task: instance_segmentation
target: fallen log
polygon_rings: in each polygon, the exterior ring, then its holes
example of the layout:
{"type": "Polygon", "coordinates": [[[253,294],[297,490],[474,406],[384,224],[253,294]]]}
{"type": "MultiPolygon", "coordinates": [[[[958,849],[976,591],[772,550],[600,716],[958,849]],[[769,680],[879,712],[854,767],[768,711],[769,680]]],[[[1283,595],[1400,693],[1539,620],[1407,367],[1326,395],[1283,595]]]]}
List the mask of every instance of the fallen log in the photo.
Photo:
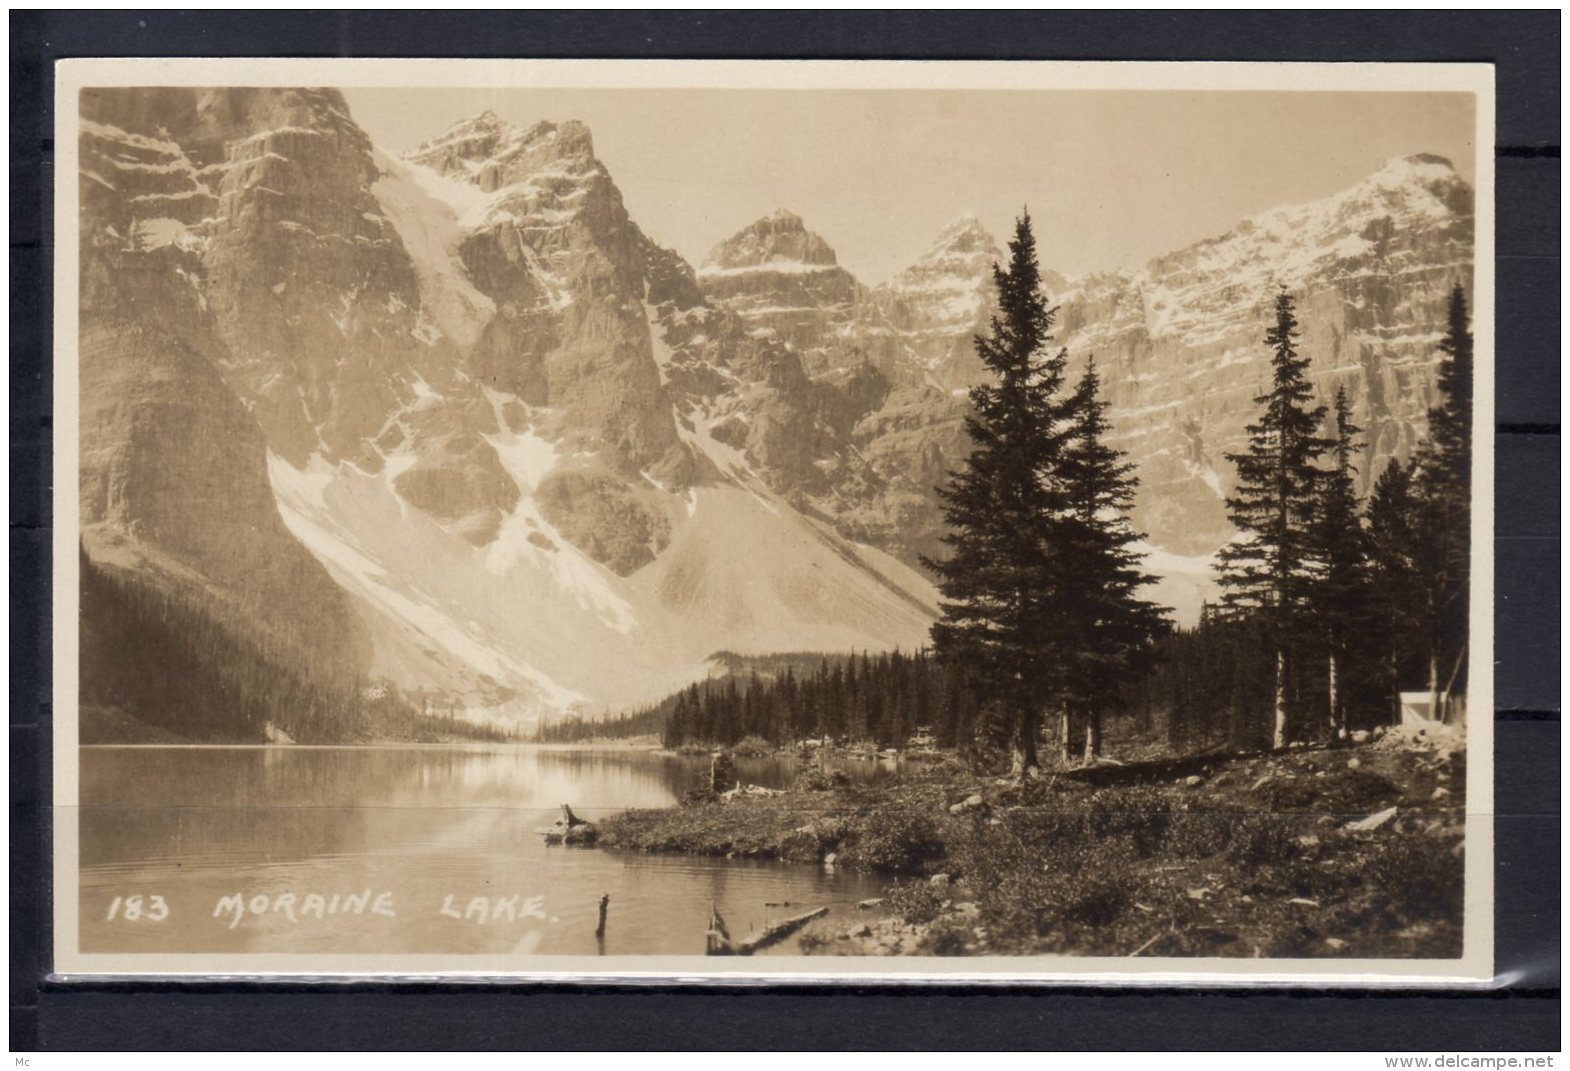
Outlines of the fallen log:
{"type": "Polygon", "coordinates": [[[711,927],[707,935],[707,955],[751,955],[758,950],[769,947],[785,939],[813,920],[828,914],[829,908],[823,907],[770,924],[739,941],[732,941],[719,914],[711,905],[711,927]]]}

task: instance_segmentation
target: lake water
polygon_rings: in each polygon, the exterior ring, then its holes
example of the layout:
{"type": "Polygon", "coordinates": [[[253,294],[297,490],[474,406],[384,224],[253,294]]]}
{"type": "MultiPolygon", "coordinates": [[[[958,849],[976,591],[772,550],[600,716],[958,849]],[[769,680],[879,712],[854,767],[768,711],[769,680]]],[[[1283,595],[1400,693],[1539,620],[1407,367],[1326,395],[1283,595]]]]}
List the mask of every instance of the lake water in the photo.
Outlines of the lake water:
{"type": "MultiPolygon", "coordinates": [[[[83,952],[410,953],[701,954],[712,904],[718,907],[736,938],[769,921],[827,905],[836,919],[853,916],[856,901],[881,895],[882,880],[817,866],[546,846],[534,830],[553,821],[567,802],[581,818],[596,819],[627,808],[668,806],[706,778],[709,758],[638,750],[481,744],[477,746],[275,747],[83,747],[80,765],[81,948],[83,952]],[[610,895],[605,939],[594,938],[601,894],[610,895]],[[238,895],[248,909],[219,906],[238,895]],[[311,894],[320,897],[320,912],[305,905],[311,894]],[[344,898],[369,892],[364,904],[344,898]],[[492,917],[481,922],[478,900],[492,917]]],[[[791,760],[739,759],[742,780],[782,788],[795,774],[791,760]]],[[[852,764],[853,777],[886,776],[887,764],[852,764]]],[[[792,937],[769,954],[795,954],[792,937]]]]}

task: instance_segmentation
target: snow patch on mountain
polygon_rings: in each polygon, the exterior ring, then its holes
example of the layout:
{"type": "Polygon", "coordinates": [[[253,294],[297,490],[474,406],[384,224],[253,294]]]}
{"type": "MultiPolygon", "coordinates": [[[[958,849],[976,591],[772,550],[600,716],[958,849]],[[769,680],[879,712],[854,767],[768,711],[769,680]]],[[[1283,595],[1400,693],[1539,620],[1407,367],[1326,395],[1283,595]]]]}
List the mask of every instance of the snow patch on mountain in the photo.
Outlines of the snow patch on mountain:
{"type": "Polygon", "coordinates": [[[443,334],[464,351],[474,346],[485,323],[495,312],[495,303],[471,284],[458,250],[467,232],[448,187],[462,187],[424,168],[396,161],[378,152],[374,158],[380,175],[371,189],[399,236],[414,265],[419,280],[422,316],[427,316],[443,334]],[[436,196],[432,188],[439,185],[446,196],[436,196]]]}
{"type": "Polygon", "coordinates": [[[563,709],[583,700],[583,694],[564,688],[520,658],[509,656],[502,648],[480,635],[471,623],[453,615],[451,608],[408,584],[377,563],[335,519],[335,505],[330,499],[335,481],[341,476],[317,456],[302,472],[272,453],[268,454],[268,471],[285,527],[326,566],[337,582],[407,630],[424,638],[449,655],[496,682],[528,682],[553,706],[563,709]]]}

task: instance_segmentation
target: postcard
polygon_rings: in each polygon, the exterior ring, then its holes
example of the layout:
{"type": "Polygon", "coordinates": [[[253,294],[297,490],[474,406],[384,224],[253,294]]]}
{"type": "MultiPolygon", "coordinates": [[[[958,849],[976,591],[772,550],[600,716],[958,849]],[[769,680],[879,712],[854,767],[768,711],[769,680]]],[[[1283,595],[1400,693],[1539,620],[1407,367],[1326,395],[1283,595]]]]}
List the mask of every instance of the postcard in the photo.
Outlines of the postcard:
{"type": "Polygon", "coordinates": [[[1492,977],[1493,68],[1481,64],[147,60],[66,60],[57,67],[54,966],[57,976],[273,975],[723,981],[1480,984],[1492,977]]]}

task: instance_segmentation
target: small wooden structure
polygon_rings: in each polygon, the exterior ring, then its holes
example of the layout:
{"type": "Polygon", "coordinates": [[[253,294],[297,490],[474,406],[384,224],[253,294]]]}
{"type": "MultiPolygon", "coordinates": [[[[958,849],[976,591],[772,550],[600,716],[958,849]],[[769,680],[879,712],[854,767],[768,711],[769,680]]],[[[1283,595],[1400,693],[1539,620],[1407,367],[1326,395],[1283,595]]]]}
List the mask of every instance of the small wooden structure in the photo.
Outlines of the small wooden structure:
{"type": "Polygon", "coordinates": [[[1437,712],[1433,709],[1435,696],[1427,691],[1399,693],[1402,726],[1410,730],[1422,729],[1434,731],[1443,726],[1464,726],[1466,722],[1466,709],[1465,696],[1449,696],[1444,693],[1439,694],[1439,708],[1437,712]]]}

